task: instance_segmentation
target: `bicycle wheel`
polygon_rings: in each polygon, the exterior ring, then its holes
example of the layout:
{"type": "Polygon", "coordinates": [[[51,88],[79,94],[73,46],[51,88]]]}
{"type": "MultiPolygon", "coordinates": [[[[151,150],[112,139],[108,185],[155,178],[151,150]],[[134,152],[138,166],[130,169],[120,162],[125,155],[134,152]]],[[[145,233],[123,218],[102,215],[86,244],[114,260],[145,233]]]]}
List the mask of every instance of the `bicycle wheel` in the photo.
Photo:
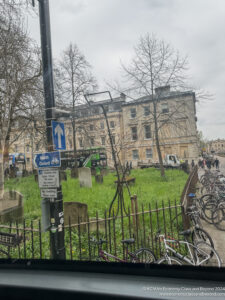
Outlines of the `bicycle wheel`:
{"type": "Polygon", "coordinates": [[[200,199],[199,199],[202,204],[204,204],[210,200],[212,200],[216,197],[212,194],[204,194],[203,197],[202,195],[200,199]]]}
{"type": "Polygon", "coordinates": [[[178,259],[173,257],[169,257],[169,255],[167,258],[165,257],[159,259],[156,263],[159,264],[174,265],[182,265],[182,262],[178,259]]]}
{"type": "Polygon", "coordinates": [[[145,248],[141,248],[137,250],[134,253],[134,257],[132,258],[132,262],[137,263],[152,263],[156,262],[156,258],[154,254],[150,249],[145,248]]]}
{"type": "Polygon", "coordinates": [[[202,210],[203,216],[205,221],[209,223],[209,224],[213,224],[213,218],[212,214],[215,209],[216,209],[217,205],[217,203],[213,201],[209,201],[205,203],[202,210]]]}
{"type": "Polygon", "coordinates": [[[214,248],[214,244],[212,239],[210,235],[204,230],[200,228],[194,228],[194,230],[192,232],[192,242],[195,246],[198,242],[200,242],[202,241],[207,243],[213,248],[214,248]]]}
{"type": "Polygon", "coordinates": [[[214,226],[218,229],[222,231],[225,231],[225,208],[220,206],[218,207],[213,211],[212,215],[212,219],[214,226]]]}
{"type": "Polygon", "coordinates": [[[221,260],[219,256],[219,255],[214,248],[213,248],[208,244],[204,242],[200,242],[195,245],[194,252],[196,266],[216,266],[221,267],[221,260]]]}

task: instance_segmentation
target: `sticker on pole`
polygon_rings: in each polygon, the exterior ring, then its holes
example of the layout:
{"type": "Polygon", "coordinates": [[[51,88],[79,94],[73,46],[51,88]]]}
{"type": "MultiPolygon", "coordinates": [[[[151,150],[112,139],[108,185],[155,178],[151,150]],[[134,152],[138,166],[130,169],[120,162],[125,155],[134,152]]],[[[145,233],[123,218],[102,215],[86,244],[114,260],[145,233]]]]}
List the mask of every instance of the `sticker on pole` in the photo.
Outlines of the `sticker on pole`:
{"type": "Polygon", "coordinates": [[[60,153],[58,152],[48,152],[44,153],[36,154],[34,158],[34,164],[36,168],[44,168],[55,167],[59,167],[61,166],[60,153]]]}
{"type": "Polygon", "coordinates": [[[41,189],[44,188],[56,188],[60,186],[59,183],[59,170],[57,169],[44,169],[42,170],[38,170],[38,180],[39,186],[41,189]]]}
{"type": "Polygon", "coordinates": [[[44,188],[46,189],[41,189],[41,197],[44,198],[57,198],[57,189],[49,188],[44,188]]]}
{"type": "Polygon", "coordinates": [[[64,123],[60,122],[52,121],[52,132],[53,140],[54,150],[66,150],[66,145],[65,134],[64,123]]]}

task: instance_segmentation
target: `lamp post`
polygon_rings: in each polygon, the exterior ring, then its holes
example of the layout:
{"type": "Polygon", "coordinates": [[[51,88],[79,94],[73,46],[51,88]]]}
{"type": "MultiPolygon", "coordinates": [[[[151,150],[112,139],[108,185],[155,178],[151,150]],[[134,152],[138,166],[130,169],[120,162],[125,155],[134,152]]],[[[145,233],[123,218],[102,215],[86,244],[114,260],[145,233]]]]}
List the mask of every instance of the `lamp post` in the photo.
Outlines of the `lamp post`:
{"type": "MultiPolygon", "coordinates": [[[[46,123],[46,127],[47,145],[49,152],[53,151],[52,124],[52,120],[54,120],[55,108],[54,90],[53,81],[52,55],[51,46],[50,20],[49,7],[49,0],[39,0],[39,15],[40,21],[41,43],[42,54],[43,76],[44,91],[45,101],[46,123]]],[[[61,185],[57,190],[57,198],[48,199],[50,207],[50,243],[51,257],[54,259],[65,259],[64,231],[63,224],[60,224],[60,220],[59,216],[63,216],[63,207],[62,190],[61,185]]]]}

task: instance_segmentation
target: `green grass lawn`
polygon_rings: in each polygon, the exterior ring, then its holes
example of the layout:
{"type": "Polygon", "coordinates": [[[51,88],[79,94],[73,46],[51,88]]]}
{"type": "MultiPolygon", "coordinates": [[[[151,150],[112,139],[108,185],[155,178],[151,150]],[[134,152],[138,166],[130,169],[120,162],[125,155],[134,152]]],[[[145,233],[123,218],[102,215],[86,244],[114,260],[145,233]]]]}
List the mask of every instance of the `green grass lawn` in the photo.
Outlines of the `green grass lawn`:
{"type": "MultiPolygon", "coordinates": [[[[136,181],[135,185],[130,187],[131,194],[137,194],[139,205],[143,204],[147,209],[150,202],[154,207],[156,201],[158,202],[158,206],[161,206],[161,202],[163,199],[165,206],[170,198],[172,204],[175,200],[179,200],[184,186],[187,179],[187,174],[180,170],[166,170],[166,180],[161,179],[159,170],[152,168],[154,169],[133,170],[130,176],[135,177],[136,181]]],[[[93,188],[80,188],[78,179],[71,179],[68,171],[68,180],[62,182],[63,196],[64,201],[75,201],[89,204],[88,205],[89,217],[94,217],[97,210],[100,217],[104,215],[104,211],[108,209],[115,193],[115,185],[114,181],[116,180],[115,174],[111,173],[104,177],[104,184],[96,184],[93,176],[92,178],[93,184],[93,188]]],[[[24,196],[24,214],[26,219],[35,219],[41,217],[41,199],[38,185],[34,180],[34,176],[28,176],[30,177],[23,178],[11,179],[6,182],[5,188],[20,191],[24,196]]],[[[130,205],[130,200],[126,188],[124,188],[124,195],[126,206],[130,205]]]]}

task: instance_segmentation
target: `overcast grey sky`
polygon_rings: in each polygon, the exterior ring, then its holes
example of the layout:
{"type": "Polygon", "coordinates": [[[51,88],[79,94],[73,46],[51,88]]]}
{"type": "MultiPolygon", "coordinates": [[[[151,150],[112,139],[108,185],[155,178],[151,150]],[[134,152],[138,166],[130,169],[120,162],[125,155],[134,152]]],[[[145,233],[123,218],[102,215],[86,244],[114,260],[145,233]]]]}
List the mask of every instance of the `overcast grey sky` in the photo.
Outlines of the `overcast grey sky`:
{"type": "MultiPolygon", "coordinates": [[[[225,0],[96,0],[49,0],[50,4],[53,57],[58,58],[60,54],[70,42],[76,43],[93,67],[93,71],[97,78],[100,86],[101,91],[104,87],[104,82],[114,79],[120,79],[120,60],[128,62],[133,53],[133,46],[137,43],[140,36],[148,32],[156,35],[159,39],[163,39],[170,43],[184,55],[188,55],[190,68],[191,79],[195,86],[208,91],[214,95],[213,101],[202,102],[197,105],[198,127],[208,139],[225,138],[225,15],[225,0]]],[[[39,21],[37,17],[28,17],[28,24],[30,35],[40,43],[39,21]]]]}

